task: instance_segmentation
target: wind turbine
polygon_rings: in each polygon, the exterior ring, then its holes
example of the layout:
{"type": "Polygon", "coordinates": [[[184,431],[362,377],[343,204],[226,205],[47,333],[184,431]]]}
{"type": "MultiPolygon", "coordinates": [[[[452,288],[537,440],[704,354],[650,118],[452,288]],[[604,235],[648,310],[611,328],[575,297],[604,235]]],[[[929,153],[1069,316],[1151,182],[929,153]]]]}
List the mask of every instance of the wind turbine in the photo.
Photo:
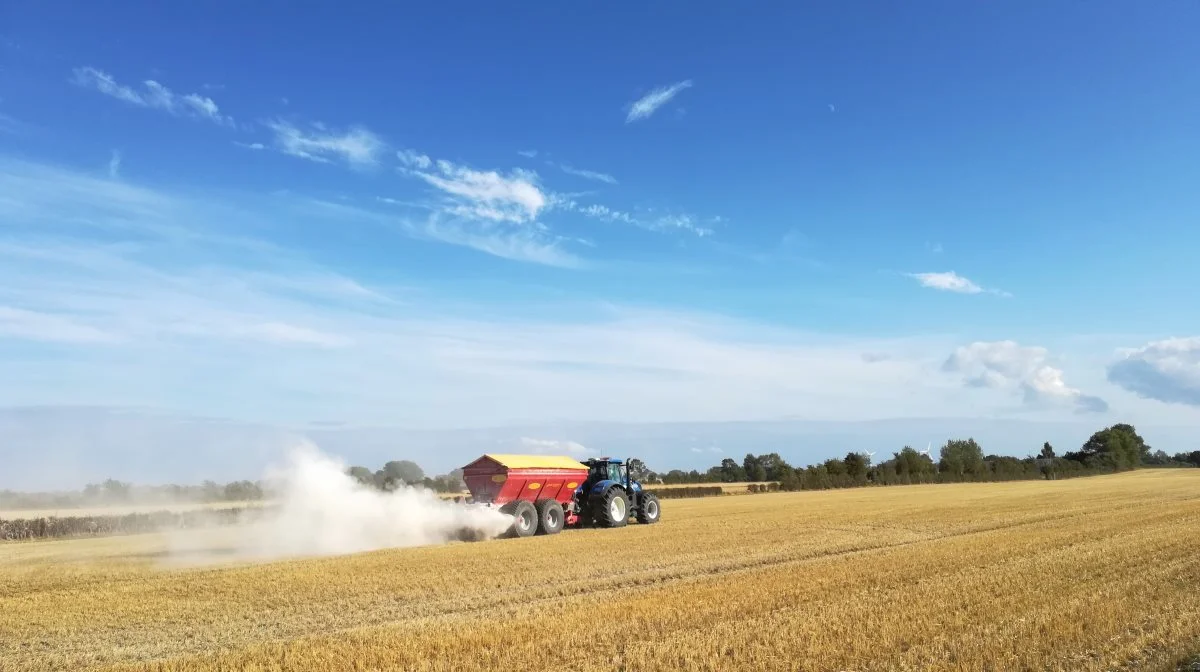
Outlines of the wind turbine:
{"type": "Polygon", "coordinates": [[[931,458],[931,450],[932,442],[930,441],[927,446],[927,449],[924,451],[920,451],[919,455],[920,454],[925,455],[931,458]]]}
{"type": "Polygon", "coordinates": [[[868,463],[872,463],[873,457],[877,451],[863,451],[863,453],[867,458],[868,463]]]}

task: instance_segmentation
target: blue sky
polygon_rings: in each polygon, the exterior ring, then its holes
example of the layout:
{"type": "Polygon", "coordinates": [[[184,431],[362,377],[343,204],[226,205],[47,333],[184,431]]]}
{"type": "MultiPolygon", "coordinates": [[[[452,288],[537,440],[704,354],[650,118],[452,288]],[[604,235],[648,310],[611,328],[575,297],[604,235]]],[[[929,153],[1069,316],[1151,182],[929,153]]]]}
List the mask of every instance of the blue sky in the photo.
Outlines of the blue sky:
{"type": "Polygon", "coordinates": [[[1192,3],[987,6],[945,2],[859,6],[507,6],[283,7],[224,3],[189,6],[131,3],[8,6],[0,19],[0,369],[0,405],[136,408],[293,427],[316,422],[442,428],[590,419],[621,422],[972,417],[1200,425],[1200,312],[1194,310],[1199,201],[1200,7],[1192,3]]]}

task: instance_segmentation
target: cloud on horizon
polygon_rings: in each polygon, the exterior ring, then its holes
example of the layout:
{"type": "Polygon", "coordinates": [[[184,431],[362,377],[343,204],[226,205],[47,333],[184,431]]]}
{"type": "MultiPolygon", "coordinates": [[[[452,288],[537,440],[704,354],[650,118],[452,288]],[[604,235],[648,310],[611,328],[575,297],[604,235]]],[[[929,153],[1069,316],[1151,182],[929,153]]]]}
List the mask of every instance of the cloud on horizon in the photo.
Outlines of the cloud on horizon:
{"type": "Polygon", "coordinates": [[[1108,405],[1103,399],[1082,393],[1079,389],[1068,386],[1063,379],[1063,371],[1048,364],[1048,353],[1045,348],[1033,346],[1026,347],[1009,340],[993,342],[975,342],[958,348],[943,362],[942,371],[964,374],[963,385],[969,388],[1019,389],[1026,404],[1034,406],[1069,404],[1082,413],[1101,413],[1108,411],[1108,405]]]}
{"type": "Polygon", "coordinates": [[[1193,406],[1200,406],[1200,337],[1172,338],[1148,343],[1142,347],[1123,350],[1119,359],[1107,367],[1107,380],[1141,397],[1163,402],[1193,406]]]}

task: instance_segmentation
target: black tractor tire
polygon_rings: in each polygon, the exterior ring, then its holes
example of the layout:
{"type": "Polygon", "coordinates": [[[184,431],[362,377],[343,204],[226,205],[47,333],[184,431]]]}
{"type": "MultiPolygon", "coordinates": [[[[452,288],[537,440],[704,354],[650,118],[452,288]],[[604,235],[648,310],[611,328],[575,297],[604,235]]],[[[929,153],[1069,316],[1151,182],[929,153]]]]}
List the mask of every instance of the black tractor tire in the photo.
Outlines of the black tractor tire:
{"type": "Polygon", "coordinates": [[[538,515],[538,533],[547,535],[556,534],[563,529],[565,521],[565,513],[561,504],[555,500],[550,499],[546,499],[538,502],[536,507],[538,515]]]}
{"type": "Polygon", "coordinates": [[[661,509],[658,498],[654,493],[641,493],[638,498],[639,504],[636,513],[636,517],[639,524],[652,524],[658,522],[661,516],[661,509]]]}
{"type": "Polygon", "coordinates": [[[619,487],[613,486],[602,494],[593,499],[590,506],[596,526],[609,528],[624,527],[629,521],[629,500],[623,489],[619,487]]]}
{"type": "Polygon", "coordinates": [[[538,514],[533,504],[526,500],[518,500],[504,505],[500,510],[514,517],[514,521],[504,536],[512,538],[529,537],[536,533],[538,526],[538,514]]]}

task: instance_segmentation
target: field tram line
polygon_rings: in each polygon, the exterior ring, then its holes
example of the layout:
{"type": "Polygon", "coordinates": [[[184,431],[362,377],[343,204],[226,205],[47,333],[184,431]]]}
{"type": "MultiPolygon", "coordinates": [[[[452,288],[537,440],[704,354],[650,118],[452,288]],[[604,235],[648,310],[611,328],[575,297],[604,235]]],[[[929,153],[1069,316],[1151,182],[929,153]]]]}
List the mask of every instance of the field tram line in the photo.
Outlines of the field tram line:
{"type": "MultiPolygon", "coordinates": [[[[875,546],[820,553],[799,558],[764,557],[753,561],[729,563],[723,566],[692,570],[678,570],[630,584],[622,581],[621,575],[614,575],[599,588],[587,587],[561,594],[534,596],[527,589],[504,591],[501,603],[495,602],[496,592],[480,596],[464,607],[461,598],[448,598],[434,603],[435,607],[444,607],[435,613],[415,614],[395,620],[399,613],[388,614],[346,627],[307,627],[320,623],[300,621],[283,632],[255,643],[286,643],[295,639],[342,634],[382,627],[418,628],[424,625],[435,625],[440,622],[515,616],[532,608],[547,606],[574,599],[605,603],[615,596],[629,596],[631,592],[641,594],[672,584],[700,583],[774,567],[799,566],[834,559],[885,553],[896,549],[953,540],[1000,531],[1034,526],[1047,521],[1040,518],[935,536],[924,539],[880,544],[875,546]]],[[[203,657],[216,653],[236,650],[241,647],[213,647],[211,642],[202,649],[180,650],[181,655],[203,657]]],[[[130,661],[105,663],[106,667],[132,663],[137,664],[169,663],[180,659],[180,654],[166,657],[148,657],[130,661]]],[[[1054,520],[1069,520],[1084,514],[1057,516],[1054,520]]],[[[783,607],[776,611],[786,610],[792,607],[783,607]]]]}
{"type": "MultiPolygon", "coordinates": [[[[628,596],[632,592],[642,593],[674,584],[699,583],[776,567],[797,566],[829,560],[890,551],[925,544],[930,544],[1011,529],[1033,526],[1046,522],[1044,517],[1036,519],[957,532],[915,540],[908,540],[826,552],[798,557],[767,556],[747,561],[738,561],[692,569],[675,567],[651,576],[632,577],[637,573],[629,571],[612,574],[599,583],[593,580],[583,582],[569,581],[536,591],[525,588],[480,595],[465,605],[462,598],[447,598],[423,605],[429,607],[404,617],[398,610],[348,627],[320,628],[309,630],[298,629],[297,634],[308,635],[334,634],[381,626],[435,623],[439,621],[515,615],[533,606],[551,605],[573,599],[601,600],[616,595],[628,596]]],[[[1057,516],[1053,520],[1068,520],[1076,516],[1057,516]]]]}

